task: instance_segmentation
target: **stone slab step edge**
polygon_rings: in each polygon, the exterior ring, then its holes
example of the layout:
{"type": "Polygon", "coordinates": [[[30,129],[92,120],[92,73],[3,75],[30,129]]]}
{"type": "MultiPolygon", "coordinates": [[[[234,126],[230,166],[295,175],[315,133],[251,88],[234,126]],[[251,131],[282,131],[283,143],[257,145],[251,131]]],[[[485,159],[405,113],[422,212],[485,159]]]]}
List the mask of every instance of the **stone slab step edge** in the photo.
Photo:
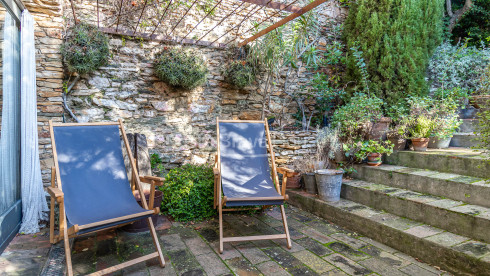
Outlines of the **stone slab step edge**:
{"type": "Polygon", "coordinates": [[[464,133],[473,133],[475,130],[478,123],[478,119],[463,119],[463,122],[459,127],[457,131],[457,132],[464,133]]]}
{"type": "Polygon", "coordinates": [[[490,207],[490,183],[481,178],[478,178],[434,171],[383,164],[377,167],[373,167],[365,165],[358,165],[354,166],[357,171],[353,173],[353,177],[359,179],[375,183],[414,191],[427,194],[444,197],[486,207],[490,207]]]}
{"type": "Polygon", "coordinates": [[[452,138],[450,142],[450,146],[453,147],[457,147],[470,148],[476,146],[477,146],[478,142],[475,139],[476,136],[472,133],[454,133],[452,138]]]}
{"type": "Polygon", "coordinates": [[[442,198],[378,184],[355,180],[356,181],[344,181],[342,187],[341,196],[345,199],[366,205],[372,208],[385,211],[396,215],[425,223],[451,232],[460,235],[485,242],[490,244],[490,208],[473,205],[467,205],[460,201],[455,201],[442,198]]]}
{"type": "Polygon", "coordinates": [[[443,150],[433,150],[424,152],[408,151],[401,151],[395,152],[384,158],[387,164],[404,166],[408,167],[433,170],[441,172],[452,173],[482,178],[490,178],[490,162],[478,153],[467,151],[451,151],[449,148],[447,151],[443,150]]]}
{"type": "Polygon", "coordinates": [[[441,232],[425,237],[418,230],[434,231],[438,229],[427,225],[419,224],[408,229],[404,230],[389,226],[380,219],[384,216],[408,221],[393,214],[384,213],[351,201],[343,199],[337,202],[327,202],[319,200],[314,196],[301,191],[293,190],[287,190],[290,204],[351,230],[426,262],[458,275],[490,275],[490,245],[448,232],[441,232]],[[472,254],[471,248],[484,248],[488,252],[481,256],[472,254]],[[460,243],[454,244],[447,244],[452,241],[460,243]]]}

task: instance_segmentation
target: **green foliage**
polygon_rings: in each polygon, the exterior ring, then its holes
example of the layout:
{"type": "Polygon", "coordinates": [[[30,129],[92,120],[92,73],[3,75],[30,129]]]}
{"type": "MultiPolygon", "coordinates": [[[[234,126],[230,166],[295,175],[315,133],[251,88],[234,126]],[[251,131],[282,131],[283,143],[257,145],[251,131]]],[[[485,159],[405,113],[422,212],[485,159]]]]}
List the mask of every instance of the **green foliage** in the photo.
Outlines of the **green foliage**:
{"type": "Polygon", "coordinates": [[[344,140],[363,140],[370,130],[370,124],[378,120],[382,117],[382,112],[381,108],[384,102],[381,99],[374,96],[369,96],[364,93],[356,93],[347,104],[337,109],[333,116],[331,124],[335,127],[340,127],[341,134],[344,140]]]}
{"type": "Polygon", "coordinates": [[[211,167],[202,165],[200,166],[188,164],[172,170],[165,176],[165,184],[159,188],[163,193],[162,211],[167,213],[176,220],[180,221],[201,220],[214,215],[215,211],[213,207],[214,195],[214,175],[211,167]]]}
{"type": "Polygon", "coordinates": [[[408,95],[424,95],[428,93],[427,85],[425,79],[425,72],[429,58],[433,50],[441,41],[442,34],[443,0],[359,0],[352,4],[345,25],[344,35],[347,47],[352,51],[347,58],[347,82],[359,83],[363,74],[358,65],[360,59],[353,54],[361,50],[369,78],[369,91],[385,101],[389,106],[402,101],[408,95]]]}
{"type": "Polygon", "coordinates": [[[434,54],[430,59],[427,71],[427,75],[433,89],[442,88],[448,90],[459,88],[463,89],[468,93],[472,93],[480,88],[480,80],[486,71],[486,67],[490,65],[490,48],[484,47],[479,48],[465,44],[452,45],[448,42],[445,42],[436,48],[434,54]]]}
{"type": "Polygon", "coordinates": [[[155,63],[155,71],[157,76],[163,81],[173,86],[181,87],[190,90],[205,84],[207,77],[208,70],[204,59],[195,51],[188,49],[164,47],[163,51],[157,59],[155,63]]]}
{"type": "Polygon", "coordinates": [[[413,124],[410,128],[410,132],[411,138],[428,138],[432,135],[434,127],[434,120],[423,115],[422,116],[418,116],[413,124]]]}
{"type": "Polygon", "coordinates": [[[447,116],[434,121],[433,136],[443,139],[449,138],[453,136],[453,135],[462,123],[462,122],[461,118],[460,120],[458,114],[454,113],[455,114],[449,115],[447,116]]]}
{"type": "Polygon", "coordinates": [[[152,154],[151,154],[150,158],[151,168],[153,169],[157,167],[157,165],[162,163],[162,160],[159,155],[160,154],[154,153],[152,154]]]}
{"type": "MultiPolygon", "coordinates": [[[[453,42],[457,42],[461,39],[465,40],[469,40],[469,44],[472,45],[479,46],[481,42],[485,42],[487,46],[490,46],[490,1],[486,0],[473,0],[473,7],[466,13],[465,13],[461,19],[455,27],[452,32],[452,36],[453,42]]],[[[453,10],[454,10],[460,7],[454,5],[453,10]]],[[[463,1],[459,1],[461,6],[463,1]]]]}
{"type": "Polygon", "coordinates": [[[394,145],[389,141],[369,140],[365,141],[358,141],[354,143],[350,144],[344,144],[343,148],[348,158],[349,154],[353,154],[357,160],[364,160],[368,154],[373,153],[377,153],[390,155],[393,153],[393,149],[394,145]]]}
{"type": "Polygon", "coordinates": [[[487,100],[479,113],[478,118],[478,124],[475,133],[477,137],[478,144],[476,148],[483,149],[487,151],[487,152],[490,151],[490,100],[487,100]]]}
{"type": "Polygon", "coordinates": [[[84,74],[92,72],[96,70],[107,63],[110,55],[109,46],[109,41],[108,36],[98,30],[97,27],[84,23],[78,23],[67,30],[65,40],[61,46],[61,52],[64,61],[70,72],[75,72],[79,74],[84,74]]]}
{"type": "Polygon", "coordinates": [[[226,66],[224,72],[225,80],[239,89],[243,89],[245,87],[250,85],[254,82],[255,78],[255,74],[253,68],[245,61],[233,61],[226,66]]]}

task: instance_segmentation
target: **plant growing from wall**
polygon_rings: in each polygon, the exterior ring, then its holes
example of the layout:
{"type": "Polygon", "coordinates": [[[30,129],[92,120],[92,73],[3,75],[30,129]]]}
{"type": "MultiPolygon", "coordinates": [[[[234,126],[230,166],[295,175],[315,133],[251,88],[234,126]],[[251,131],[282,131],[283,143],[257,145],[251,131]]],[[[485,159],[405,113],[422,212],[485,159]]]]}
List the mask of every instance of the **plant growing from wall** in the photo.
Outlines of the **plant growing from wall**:
{"type": "Polygon", "coordinates": [[[64,108],[76,122],[80,122],[76,116],[68,106],[65,98],[80,78],[80,75],[93,72],[108,62],[110,56],[109,43],[109,39],[107,35],[99,31],[96,27],[86,23],[81,22],[69,28],[66,33],[65,38],[60,50],[65,64],[71,73],[70,78],[63,85],[63,91],[62,95],[64,108]],[[75,79],[70,83],[73,73],[77,73],[75,79]]]}
{"type": "Polygon", "coordinates": [[[107,63],[110,57],[109,44],[109,39],[107,35],[101,32],[94,26],[84,23],[79,23],[68,29],[66,35],[65,40],[61,46],[61,51],[64,61],[70,72],[74,72],[81,74],[91,73],[107,63]]]}
{"type": "Polygon", "coordinates": [[[214,176],[212,168],[204,165],[200,166],[190,164],[186,164],[178,168],[173,169],[165,176],[165,184],[159,188],[163,193],[162,211],[170,215],[176,220],[180,221],[201,220],[214,215],[215,211],[213,207],[214,193],[214,176]]]}
{"type": "Polygon", "coordinates": [[[223,73],[226,81],[234,86],[239,89],[242,89],[252,84],[255,79],[255,75],[253,67],[244,60],[235,60],[228,64],[224,69],[223,73]]]}
{"type": "MultiPolygon", "coordinates": [[[[384,100],[389,106],[405,99],[406,95],[423,95],[428,93],[425,75],[428,60],[434,49],[441,41],[442,35],[443,0],[359,0],[352,4],[345,25],[344,35],[347,47],[351,49],[355,47],[358,40],[358,50],[362,51],[369,77],[369,88],[371,93],[384,100]]],[[[347,56],[347,81],[360,82],[362,72],[356,64],[358,60],[352,52],[347,56]]],[[[360,91],[355,87],[353,91],[360,91]]]]}
{"type": "Polygon", "coordinates": [[[159,79],[173,86],[179,87],[190,90],[203,85],[206,83],[208,71],[206,63],[201,55],[195,51],[190,49],[164,47],[162,52],[155,62],[155,72],[159,79]]]}

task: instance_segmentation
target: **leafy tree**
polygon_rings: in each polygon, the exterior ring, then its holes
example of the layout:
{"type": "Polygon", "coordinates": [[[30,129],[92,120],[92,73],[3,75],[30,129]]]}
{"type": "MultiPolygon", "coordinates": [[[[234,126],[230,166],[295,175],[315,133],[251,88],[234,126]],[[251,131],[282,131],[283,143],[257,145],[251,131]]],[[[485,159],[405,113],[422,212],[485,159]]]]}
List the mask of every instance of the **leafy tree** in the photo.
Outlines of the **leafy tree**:
{"type": "MultiPolygon", "coordinates": [[[[388,106],[397,104],[409,95],[424,95],[429,91],[425,78],[425,71],[430,57],[434,49],[442,40],[442,35],[444,0],[360,0],[352,4],[345,26],[344,36],[347,47],[353,51],[362,51],[369,80],[369,92],[384,100],[388,106]]],[[[347,80],[357,83],[359,87],[353,87],[353,90],[365,89],[365,82],[361,83],[360,80],[364,80],[365,73],[360,71],[357,63],[360,59],[351,52],[347,58],[347,80]]]]}
{"type": "Polygon", "coordinates": [[[480,42],[486,43],[487,46],[490,46],[490,1],[486,0],[481,0],[465,1],[463,6],[462,0],[446,0],[450,3],[447,6],[447,11],[450,17],[453,19],[458,12],[466,7],[459,20],[460,21],[454,21],[454,26],[449,26],[452,33],[452,40],[456,43],[461,39],[469,39],[468,43],[471,45],[480,46],[480,42]],[[452,12],[451,8],[459,8],[456,12],[452,12]],[[454,5],[450,4],[454,1],[454,5]]]}

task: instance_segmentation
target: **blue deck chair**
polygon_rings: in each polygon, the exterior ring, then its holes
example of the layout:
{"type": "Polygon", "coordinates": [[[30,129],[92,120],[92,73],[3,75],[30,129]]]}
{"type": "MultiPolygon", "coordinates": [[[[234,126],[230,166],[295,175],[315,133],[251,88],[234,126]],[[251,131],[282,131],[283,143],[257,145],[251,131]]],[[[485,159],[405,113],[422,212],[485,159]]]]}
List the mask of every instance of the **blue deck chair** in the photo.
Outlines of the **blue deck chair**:
{"type": "Polygon", "coordinates": [[[51,187],[47,188],[51,196],[50,242],[55,244],[63,238],[66,256],[67,275],[73,275],[69,242],[69,238],[75,237],[128,224],[146,217],[156,250],[154,253],[125,262],[112,267],[95,272],[94,275],[101,275],[113,272],[138,263],[154,258],[158,258],[162,268],[165,263],[156,232],[151,218],[152,214],[158,214],[159,208],[149,210],[145,197],[141,197],[142,208],[137,202],[133,194],[127,175],[121,147],[121,135],[131,164],[133,177],[131,181],[142,196],[143,192],[141,182],[151,183],[151,191],[155,191],[155,185],[163,185],[163,179],[154,177],[139,177],[125,132],[121,121],[114,123],[96,123],[70,124],[52,123],[50,120],[49,125],[53,152],[54,166],[52,172],[51,187]],[[59,205],[59,234],[55,235],[54,230],[54,214],[55,200],[59,205]]]}
{"type": "Polygon", "coordinates": [[[286,169],[276,167],[267,121],[255,121],[221,120],[217,119],[217,151],[214,168],[215,180],[215,196],[214,207],[219,209],[219,233],[220,239],[219,252],[223,254],[223,243],[228,242],[279,239],[286,239],[287,247],[292,248],[283,204],[288,198],[285,192],[286,169]],[[280,205],[285,233],[281,234],[238,237],[223,237],[222,212],[244,210],[235,207],[242,206],[265,206],[280,205]],[[277,172],[284,174],[282,191],[280,187],[277,172]]]}

